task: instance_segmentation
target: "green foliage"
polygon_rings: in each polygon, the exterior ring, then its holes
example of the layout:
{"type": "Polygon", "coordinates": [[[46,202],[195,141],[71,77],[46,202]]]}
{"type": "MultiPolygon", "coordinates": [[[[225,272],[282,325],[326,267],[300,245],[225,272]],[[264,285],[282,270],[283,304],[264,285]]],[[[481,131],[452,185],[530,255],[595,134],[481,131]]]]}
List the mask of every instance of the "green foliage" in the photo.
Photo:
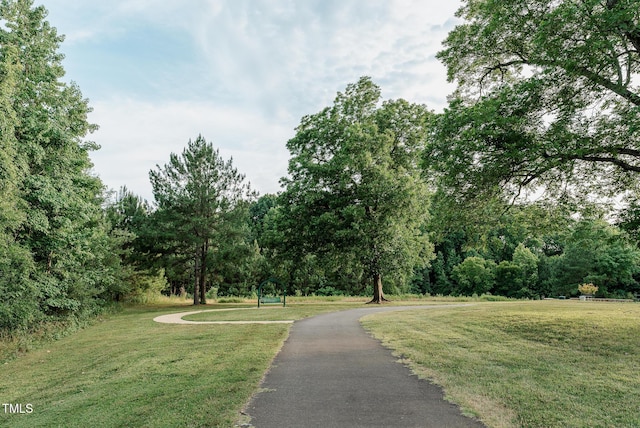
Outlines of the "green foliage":
{"type": "Polygon", "coordinates": [[[638,290],[639,269],[637,248],[623,231],[599,218],[611,215],[607,207],[571,200],[525,204],[501,205],[495,200],[483,207],[478,206],[471,209],[479,218],[472,224],[469,219],[461,222],[450,214],[452,207],[437,199],[431,208],[431,218],[439,220],[428,225],[435,239],[436,259],[427,271],[423,272],[420,280],[430,288],[425,290],[430,293],[443,295],[459,293],[459,276],[454,276],[453,269],[464,259],[470,257],[481,257],[496,263],[495,286],[488,291],[492,293],[515,298],[536,298],[561,295],[572,296],[576,294],[577,286],[584,282],[593,282],[601,287],[599,296],[623,297],[638,290]]]}
{"type": "Polygon", "coordinates": [[[209,255],[213,274],[211,282],[218,290],[219,295],[234,295],[249,296],[267,270],[264,259],[255,240],[251,241],[252,235],[249,222],[249,213],[246,204],[242,204],[231,213],[224,228],[220,230],[218,237],[219,242],[216,249],[209,255]]]}
{"type": "Polygon", "coordinates": [[[270,211],[278,206],[278,200],[277,195],[269,194],[261,196],[254,202],[250,205],[249,210],[251,232],[253,237],[261,247],[265,246],[265,233],[267,233],[266,228],[269,226],[265,224],[266,218],[270,211]]]}
{"type": "Polygon", "coordinates": [[[221,298],[223,299],[218,299],[217,303],[223,304],[236,303],[243,303],[244,301],[243,299],[237,298],[221,298]]]}
{"type": "Polygon", "coordinates": [[[432,290],[434,294],[445,295],[451,294],[453,290],[452,284],[449,279],[450,271],[448,273],[445,269],[445,264],[444,257],[442,252],[438,252],[435,260],[432,265],[432,269],[434,276],[434,282],[432,290]]]}
{"type": "Polygon", "coordinates": [[[495,275],[496,283],[493,293],[500,295],[513,297],[517,292],[523,288],[523,270],[521,266],[513,262],[507,261],[506,260],[501,262],[496,266],[495,275]]]}
{"type": "MultiPolygon", "coordinates": [[[[133,241],[145,232],[144,229],[147,224],[148,218],[151,212],[151,208],[147,201],[129,191],[125,186],[120,189],[112,203],[108,204],[105,210],[106,217],[112,229],[129,232],[135,235],[131,241],[126,243],[132,245],[122,245],[126,248],[133,247],[133,241]]],[[[139,251],[143,251],[140,247],[139,251]]]]}
{"type": "Polygon", "coordinates": [[[567,183],[583,188],[592,185],[592,189],[602,194],[625,191],[631,183],[637,183],[640,170],[640,140],[637,130],[640,126],[638,79],[640,71],[640,36],[636,2],[628,0],[587,0],[582,2],[537,0],[476,1],[467,0],[457,14],[465,21],[449,34],[438,57],[447,66],[449,81],[457,80],[459,87],[448,108],[435,122],[432,143],[425,155],[425,163],[441,174],[444,185],[452,187],[451,196],[468,198],[507,191],[513,196],[519,195],[523,187],[540,184],[557,193],[565,192],[567,183]]]}
{"type": "Polygon", "coordinates": [[[618,214],[616,225],[626,232],[639,246],[640,244],[640,201],[635,195],[628,198],[628,203],[618,214]]]}
{"type": "MultiPolygon", "coordinates": [[[[181,155],[171,154],[169,163],[150,172],[151,182],[158,209],[152,218],[155,228],[163,231],[159,238],[165,247],[161,251],[182,262],[181,272],[188,272],[190,262],[195,268],[195,282],[193,290],[194,304],[205,303],[207,287],[211,281],[212,265],[226,255],[238,250],[237,241],[243,244],[242,239],[248,232],[246,218],[247,213],[246,200],[253,195],[248,184],[244,183],[245,177],[233,167],[232,160],[224,161],[217,150],[200,135],[196,140],[190,141],[181,155]],[[228,241],[231,245],[223,246],[228,241]]],[[[251,248],[245,246],[245,255],[252,255],[251,248]]]]}
{"type": "Polygon", "coordinates": [[[403,100],[380,102],[380,89],[368,78],[361,78],[357,84],[348,85],[345,93],[339,93],[333,105],[316,114],[303,117],[296,134],[287,144],[292,156],[289,163],[289,177],[282,180],[286,190],[280,195],[280,207],[274,215],[274,228],[279,237],[281,253],[314,254],[321,258],[324,265],[341,269],[346,266],[355,272],[362,270],[365,276],[374,282],[374,300],[381,299],[381,275],[404,275],[415,266],[424,266],[429,259],[431,250],[425,235],[420,230],[426,221],[428,195],[426,185],[421,179],[416,163],[430,114],[423,106],[410,104],[403,100]],[[339,259],[340,264],[332,264],[339,259]]]}
{"type": "Polygon", "coordinates": [[[76,85],[63,82],[62,54],[58,51],[63,39],[46,20],[46,10],[29,0],[0,1],[0,299],[0,330],[28,330],[43,322],[81,317],[114,300],[147,302],[160,292],[192,293],[196,304],[212,296],[253,296],[257,284],[269,277],[278,277],[293,295],[373,294],[377,302],[387,293],[484,295],[488,293],[520,298],[575,294],[578,283],[594,282],[601,297],[639,292],[640,252],[637,247],[640,212],[634,191],[640,166],[640,100],[638,92],[640,38],[637,8],[631,0],[587,1],[465,1],[459,14],[465,21],[450,33],[439,56],[459,85],[447,109],[439,115],[403,100],[382,101],[380,88],[365,76],[337,95],[332,105],[315,114],[303,117],[287,147],[291,154],[288,177],[281,180],[285,192],[256,199],[240,173],[200,136],[150,173],[156,204],[155,208],[123,187],[114,200],[105,201],[103,184],[91,172],[90,152],[98,147],[85,138],[97,127],[86,120],[91,107],[76,85]],[[628,192],[627,206],[618,215],[616,227],[601,220],[611,212],[571,195],[567,189],[587,190],[589,183],[604,193],[628,192]],[[553,192],[556,200],[519,204],[517,197],[539,185],[553,192]]]}
{"type": "Polygon", "coordinates": [[[333,287],[329,286],[326,286],[316,290],[315,294],[318,296],[340,296],[344,295],[344,292],[333,287]]]}
{"type": "Polygon", "coordinates": [[[495,263],[490,260],[486,260],[481,257],[473,256],[467,258],[457,266],[453,268],[452,275],[457,282],[458,286],[456,290],[458,294],[468,296],[474,294],[478,295],[487,293],[493,288],[495,280],[495,263]]]}
{"type": "Polygon", "coordinates": [[[146,304],[154,301],[159,297],[161,292],[167,288],[167,281],[163,270],[161,269],[155,274],[145,271],[133,271],[128,277],[124,278],[128,285],[128,289],[123,299],[125,302],[146,304]]]}
{"type": "Polygon", "coordinates": [[[516,248],[513,255],[513,263],[519,267],[521,271],[522,285],[524,289],[535,290],[538,280],[538,266],[539,258],[530,249],[525,247],[521,242],[516,248]]]}
{"type": "Polygon", "coordinates": [[[62,38],[45,20],[46,10],[42,7],[34,7],[31,0],[4,0],[0,5],[0,19],[3,23],[0,33],[0,153],[0,264],[2,268],[0,278],[1,328],[11,330],[33,328],[39,321],[91,313],[101,301],[102,292],[116,280],[111,258],[115,242],[109,239],[101,208],[103,187],[101,181],[90,174],[91,164],[88,153],[97,146],[83,138],[97,128],[86,120],[91,110],[77,86],[63,82],[62,56],[58,51],[62,38]]]}
{"type": "Polygon", "coordinates": [[[585,220],[578,223],[568,238],[566,249],[559,261],[561,265],[560,281],[558,292],[567,295],[575,294],[579,284],[586,282],[591,282],[598,286],[601,294],[607,292],[612,293],[616,290],[634,291],[638,289],[638,284],[634,278],[640,269],[640,251],[624,239],[619,230],[600,220],[585,220]]]}

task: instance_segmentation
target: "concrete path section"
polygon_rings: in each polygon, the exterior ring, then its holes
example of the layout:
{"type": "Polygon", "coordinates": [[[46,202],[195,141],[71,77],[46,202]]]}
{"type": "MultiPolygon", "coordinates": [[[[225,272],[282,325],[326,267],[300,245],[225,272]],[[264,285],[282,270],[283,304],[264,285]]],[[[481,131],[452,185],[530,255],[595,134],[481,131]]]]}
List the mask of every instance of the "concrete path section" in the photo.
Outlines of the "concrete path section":
{"type": "Polygon", "coordinates": [[[328,427],[386,427],[484,427],[480,422],[462,415],[458,407],[444,400],[441,388],[417,377],[406,367],[396,361],[391,352],[370,336],[358,322],[361,317],[370,313],[418,308],[385,306],[350,310],[322,315],[296,322],[292,327],[290,335],[266,376],[259,392],[246,407],[245,412],[251,418],[250,425],[257,428],[328,427]]]}
{"type": "Polygon", "coordinates": [[[203,310],[175,313],[155,317],[153,320],[158,323],[175,324],[186,324],[190,325],[211,324],[217,325],[232,324],[290,324],[294,322],[293,320],[265,321],[192,321],[181,319],[185,316],[204,312],[214,312],[235,311],[244,309],[247,310],[256,310],[253,308],[234,308],[232,309],[219,309],[203,310]]]}

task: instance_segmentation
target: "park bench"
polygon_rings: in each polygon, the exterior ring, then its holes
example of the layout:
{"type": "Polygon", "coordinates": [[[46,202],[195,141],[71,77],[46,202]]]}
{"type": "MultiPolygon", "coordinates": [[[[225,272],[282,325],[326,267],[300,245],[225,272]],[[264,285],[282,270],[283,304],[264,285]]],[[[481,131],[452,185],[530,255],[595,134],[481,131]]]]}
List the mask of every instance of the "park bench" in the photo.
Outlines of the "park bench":
{"type": "Polygon", "coordinates": [[[264,304],[275,303],[281,303],[281,298],[279,297],[261,297],[260,299],[260,303],[264,304]]]}
{"type": "Polygon", "coordinates": [[[258,307],[259,309],[261,304],[277,304],[282,302],[284,308],[286,305],[286,287],[281,285],[280,282],[273,278],[269,278],[258,285],[258,307]],[[263,286],[272,281],[275,285],[280,286],[282,293],[283,298],[276,296],[263,296],[263,286]]]}

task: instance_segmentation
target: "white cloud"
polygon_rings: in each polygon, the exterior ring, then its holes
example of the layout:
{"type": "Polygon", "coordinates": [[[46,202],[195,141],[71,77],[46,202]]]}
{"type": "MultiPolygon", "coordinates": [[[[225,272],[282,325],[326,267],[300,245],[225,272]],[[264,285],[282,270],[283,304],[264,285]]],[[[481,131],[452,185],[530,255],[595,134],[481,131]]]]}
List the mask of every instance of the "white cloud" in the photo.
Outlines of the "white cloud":
{"type": "Polygon", "coordinates": [[[100,124],[100,129],[90,137],[103,147],[91,155],[96,171],[108,187],[115,190],[124,185],[134,192],[149,200],[153,199],[147,172],[168,162],[170,153],[181,153],[189,140],[194,139],[200,134],[220,150],[221,156],[226,159],[232,158],[239,171],[247,176],[253,187],[263,193],[276,192],[279,188],[278,179],[286,174],[288,154],[285,147],[286,141],[293,136],[293,126],[265,121],[261,115],[245,109],[239,110],[218,107],[210,104],[179,101],[159,105],[131,99],[117,99],[94,103],[94,111],[91,116],[91,121],[100,124]]]}
{"type": "MultiPolygon", "coordinates": [[[[299,2],[277,3],[282,7],[273,7],[273,2],[245,1],[225,2],[225,7],[200,20],[199,27],[192,30],[197,37],[198,43],[216,77],[230,87],[238,97],[260,103],[267,114],[276,105],[285,105],[287,109],[302,109],[302,113],[331,101],[335,92],[364,74],[370,75],[377,81],[401,72],[412,77],[405,84],[410,86],[423,75],[445,80],[444,68],[431,60],[446,35],[445,24],[457,7],[457,3],[450,2],[447,7],[435,8],[432,2],[408,1],[393,2],[385,1],[299,2]],[[435,33],[434,28],[443,28],[435,33]]],[[[433,89],[423,96],[433,96],[433,89]]],[[[387,90],[393,98],[397,95],[391,90],[387,90]]],[[[406,85],[398,81],[398,88],[406,85]]],[[[443,103],[446,95],[443,91],[442,97],[443,103]]],[[[414,99],[422,94],[414,94],[414,99]]]]}

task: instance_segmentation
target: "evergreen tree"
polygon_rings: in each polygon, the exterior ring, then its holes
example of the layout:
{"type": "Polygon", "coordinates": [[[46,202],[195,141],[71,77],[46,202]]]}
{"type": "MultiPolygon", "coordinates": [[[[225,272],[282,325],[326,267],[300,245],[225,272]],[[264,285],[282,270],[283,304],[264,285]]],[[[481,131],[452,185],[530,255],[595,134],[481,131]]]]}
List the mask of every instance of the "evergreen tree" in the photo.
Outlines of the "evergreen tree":
{"type": "Polygon", "coordinates": [[[213,239],[230,233],[227,228],[232,225],[237,217],[237,209],[244,201],[253,195],[248,184],[244,182],[245,177],[234,168],[231,160],[226,161],[221,158],[219,152],[200,135],[196,140],[190,141],[181,155],[171,154],[169,163],[149,172],[154,195],[158,208],[157,218],[165,235],[164,239],[173,245],[175,253],[185,255],[193,261],[194,271],[194,305],[205,304],[210,265],[210,254],[222,240],[213,239]]]}

